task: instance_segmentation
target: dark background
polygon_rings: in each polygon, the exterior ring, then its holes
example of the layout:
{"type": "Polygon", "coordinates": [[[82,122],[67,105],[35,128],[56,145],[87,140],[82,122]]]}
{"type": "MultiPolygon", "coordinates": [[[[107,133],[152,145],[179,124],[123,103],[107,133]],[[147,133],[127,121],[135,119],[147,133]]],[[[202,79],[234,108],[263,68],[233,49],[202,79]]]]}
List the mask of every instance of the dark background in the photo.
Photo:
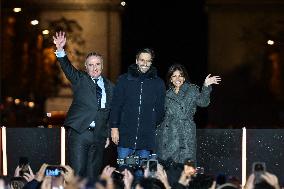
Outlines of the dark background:
{"type": "MultiPolygon", "coordinates": [[[[122,72],[126,72],[128,65],[135,63],[135,55],[139,49],[147,47],[152,48],[155,52],[155,59],[153,65],[158,69],[158,73],[162,79],[166,80],[167,71],[170,66],[175,63],[183,64],[188,70],[190,81],[201,86],[203,83],[205,78],[208,74],[207,69],[208,43],[208,22],[207,14],[205,10],[205,0],[197,0],[191,1],[188,5],[183,2],[177,1],[163,1],[139,0],[137,1],[128,1],[124,11],[122,14],[122,72]]],[[[199,109],[199,110],[195,117],[198,126],[202,128],[206,126],[207,122],[207,109],[199,109]]]]}
{"type": "Polygon", "coordinates": [[[148,0],[143,1],[129,1],[125,7],[122,18],[122,71],[126,71],[129,64],[134,63],[137,49],[145,47],[149,47],[154,49],[156,53],[156,57],[154,64],[158,69],[161,76],[165,79],[166,73],[170,65],[176,62],[184,64],[188,70],[189,74],[191,80],[198,83],[202,83],[207,73],[207,39],[208,34],[207,23],[207,15],[205,11],[205,2],[202,0],[197,0],[191,1],[189,5],[177,1],[171,2],[152,1],[148,0]]]}

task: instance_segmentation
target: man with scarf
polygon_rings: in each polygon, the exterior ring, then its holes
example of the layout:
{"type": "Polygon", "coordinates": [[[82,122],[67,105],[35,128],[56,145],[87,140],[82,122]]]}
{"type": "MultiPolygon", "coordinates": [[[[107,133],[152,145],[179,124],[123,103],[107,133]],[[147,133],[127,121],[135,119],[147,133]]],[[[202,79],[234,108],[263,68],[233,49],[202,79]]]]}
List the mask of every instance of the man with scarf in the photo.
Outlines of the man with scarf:
{"type": "Polygon", "coordinates": [[[154,57],[154,51],[148,48],[146,48],[139,51],[136,55],[136,64],[129,65],[128,72],[120,76],[114,90],[114,94],[111,106],[110,122],[111,130],[111,137],[113,142],[118,145],[117,152],[118,150],[118,159],[123,159],[130,155],[134,155],[134,154],[146,159],[155,148],[155,127],[162,121],[164,113],[165,85],[162,79],[158,77],[156,68],[152,66],[152,64],[154,57]]]}

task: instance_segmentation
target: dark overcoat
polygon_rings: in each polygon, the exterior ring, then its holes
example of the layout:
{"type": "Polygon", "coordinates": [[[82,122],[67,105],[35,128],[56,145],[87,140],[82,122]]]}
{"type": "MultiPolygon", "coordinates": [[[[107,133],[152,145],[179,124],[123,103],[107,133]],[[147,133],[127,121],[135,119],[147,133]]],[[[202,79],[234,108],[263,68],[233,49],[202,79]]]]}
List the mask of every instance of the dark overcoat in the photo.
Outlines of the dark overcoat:
{"type": "Polygon", "coordinates": [[[119,128],[119,146],[128,148],[154,150],[155,145],[155,128],[162,120],[164,112],[165,85],[162,79],[157,76],[156,70],[153,66],[144,74],[138,71],[137,65],[133,63],[129,68],[127,73],[120,76],[114,90],[114,94],[111,108],[110,123],[112,128],[119,128]]]}

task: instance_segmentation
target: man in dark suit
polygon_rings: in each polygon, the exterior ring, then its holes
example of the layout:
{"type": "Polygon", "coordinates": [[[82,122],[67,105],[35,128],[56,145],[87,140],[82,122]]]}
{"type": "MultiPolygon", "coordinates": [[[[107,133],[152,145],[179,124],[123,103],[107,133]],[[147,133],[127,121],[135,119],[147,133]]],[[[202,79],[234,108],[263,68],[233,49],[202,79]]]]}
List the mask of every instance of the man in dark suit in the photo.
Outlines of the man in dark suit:
{"type": "Polygon", "coordinates": [[[65,32],[58,32],[53,38],[57,49],[55,53],[62,69],[67,78],[72,83],[73,96],[73,100],[68,112],[64,125],[69,128],[68,135],[68,148],[70,164],[77,174],[82,177],[86,177],[92,181],[99,175],[103,160],[103,154],[104,148],[108,146],[109,142],[108,135],[109,131],[108,126],[108,121],[110,108],[110,104],[112,97],[113,89],[113,85],[109,80],[102,76],[103,63],[103,59],[101,55],[93,52],[88,54],[85,61],[86,72],[77,70],[70,62],[63,48],[66,43],[65,32]]]}

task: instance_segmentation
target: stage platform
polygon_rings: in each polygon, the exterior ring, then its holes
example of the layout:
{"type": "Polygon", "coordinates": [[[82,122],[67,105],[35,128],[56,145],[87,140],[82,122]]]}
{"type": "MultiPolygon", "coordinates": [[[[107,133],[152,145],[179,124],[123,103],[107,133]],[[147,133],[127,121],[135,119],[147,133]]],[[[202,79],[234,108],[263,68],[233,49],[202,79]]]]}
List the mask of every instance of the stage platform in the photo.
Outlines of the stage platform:
{"type": "MultiPolygon", "coordinates": [[[[243,174],[242,169],[244,169],[242,159],[245,155],[242,151],[242,143],[244,133],[242,129],[197,129],[197,142],[198,140],[197,154],[198,166],[204,167],[205,173],[214,174],[212,175],[224,174],[228,176],[237,176],[240,180],[243,174]]],[[[17,165],[19,157],[24,156],[29,158],[32,169],[36,172],[42,163],[55,164],[61,164],[61,134],[62,130],[59,128],[5,128],[6,132],[7,170],[8,176],[12,176],[17,165]]],[[[284,184],[284,129],[247,129],[245,134],[246,140],[246,168],[246,176],[248,176],[251,172],[252,163],[256,161],[259,162],[265,162],[268,171],[276,174],[279,178],[281,183],[284,184]]],[[[112,164],[116,161],[114,144],[113,146],[105,151],[105,164],[112,164]]],[[[3,154],[2,152],[1,161],[1,169],[3,172],[3,154]]],[[[68,152],[66,155],[66,162],[68,165],[68,152]]],[[[3,143],[1,143],[2,147],[3,150],[3,143]]]]}

